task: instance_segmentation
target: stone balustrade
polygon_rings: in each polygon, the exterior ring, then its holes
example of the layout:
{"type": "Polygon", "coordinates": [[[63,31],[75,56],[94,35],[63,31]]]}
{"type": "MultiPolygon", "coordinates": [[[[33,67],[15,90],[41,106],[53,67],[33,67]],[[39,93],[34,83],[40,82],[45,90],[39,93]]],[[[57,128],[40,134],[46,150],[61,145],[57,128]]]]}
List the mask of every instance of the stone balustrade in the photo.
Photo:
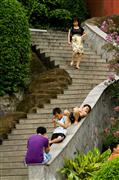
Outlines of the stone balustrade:
{"type": "Polygon", "coordinates": [[[113,55],[112,52],[107,52],[107,50],[102,47],[106,44],[107,44],[106,37],[107,34],[98,28],[97,26],[85,23],[85,27],[84,27],[86,34],[87,32],[86,41],[90,47],[94,49],[97,53],[99,55],[101,55],[102,59],[106,59],[106,63],[107,62],[112,59],[113,55]]]}

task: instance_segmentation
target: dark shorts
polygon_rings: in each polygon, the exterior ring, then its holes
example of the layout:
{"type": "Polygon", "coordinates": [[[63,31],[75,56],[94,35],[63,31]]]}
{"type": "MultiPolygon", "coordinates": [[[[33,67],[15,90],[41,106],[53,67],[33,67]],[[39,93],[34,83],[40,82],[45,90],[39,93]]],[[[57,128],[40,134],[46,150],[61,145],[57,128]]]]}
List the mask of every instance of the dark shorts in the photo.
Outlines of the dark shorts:
{"type": "Polygon", "coordinates": [[[60,142],[59,140],[59,143],[63,141],[64,140],[66,136],[62,133],[54,133],[51,138],[51,140],[58,138],[59,136],[64,137],[60,142]]]}
{"type": "MultiPolygon", "coordinates": [[[[71,112],[69,116],[69,118],[72,124],[75,122],[75,118],[73,114],[73,112],[71,112]]],[[[81,117],[79,115],[78,122],[81,120],[81,117]]]]}

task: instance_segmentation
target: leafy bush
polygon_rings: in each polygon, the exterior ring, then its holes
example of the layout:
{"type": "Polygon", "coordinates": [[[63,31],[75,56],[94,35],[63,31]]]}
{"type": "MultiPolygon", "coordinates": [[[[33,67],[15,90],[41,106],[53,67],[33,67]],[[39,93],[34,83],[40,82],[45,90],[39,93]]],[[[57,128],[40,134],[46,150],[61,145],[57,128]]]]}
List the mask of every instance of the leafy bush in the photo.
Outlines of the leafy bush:
{"type": "Polygon", "coordinates": [[[26,0],[28,1],[23,0],[19,0],[19,2],[21,2],[25,8],[27,12],[27,14],[29,18],[30,25],[34,27],[47,27],[58,28],[60,27],[61,29],[65,27],[66,28],[68,24],[72,23],[71,22],[72,17],[75,16],[79,17],[80,20],[82,20],[86,19],[87,15],[88,15],[86,5],[84,0],[73,0],[75,1],[67,0],[39,0],[26,0]]]}
{"type": "Polygon", "coordinates": [[[1,16],[0,23],[0,53],[1,57],[0,62],[0,95],[4,95],[6,93],[10,94],[17,91],[21,88],[25,86],[28,78],[29,67],[30,53],[30,43],[31,45],[30,39],[30,35],[28,22],[26,16],[26,14],[20,3],[15,0],[0,0],[0,18],[1,16]]]}
{"type": "Polygon", "coordinates": [[[92,180],[118,180],[119,178],[119,158],[116,158],[110,161],[105,162],[101,168],[95,175],[92,180]]]}
{"type": "Polygon", "coordinates": [[[65,174],[67,180],[87,180],[92,177],[92,173],[100,169],[100,168],[105,161],[106,161],[110,154],[110,150],[105,151],[103,154],[100,154],[99,150],[95,148],[93,149],[95,150],[90,151],[85,155],[86,154],[81,154],[78,152],[77,156],[72,160],[65,159],[65,163],[63,168],[60,171],[60,173],[65,174]]]}
{"type": "Polygon", "coordinates": [[[119,118],[114,120],[113,119],[112,124],[110,129],[108,128],[107,127],[104,131],[105,136],[104,137],[103,144],[103,148],[104,150],[109,148],[110,146],[112,149],[113,145],[114,145],[119,143],[119,118]]]}

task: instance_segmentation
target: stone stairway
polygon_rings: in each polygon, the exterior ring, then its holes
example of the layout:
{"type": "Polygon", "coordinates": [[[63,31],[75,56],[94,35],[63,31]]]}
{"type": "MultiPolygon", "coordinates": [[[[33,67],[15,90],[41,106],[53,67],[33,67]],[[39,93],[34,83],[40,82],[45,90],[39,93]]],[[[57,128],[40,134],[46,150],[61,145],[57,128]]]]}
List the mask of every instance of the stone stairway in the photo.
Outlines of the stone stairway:
{"type": "Polygon", "coordinates": [[[68,89],[65,89],[63,94],[59,94],[56,99],[51,99],[50,104],[44,104],[44,108],[37,109],[37,114],[27,114],[27,119],[20,119],[18,124],[16,126],[8,136],[8,139],[3,141],[3,143],[0,147],[0,180],[28,180],[28,169],[24,166],[23,159],[25,154],[26,148],[26,143],[28,138],[31,134],[35,133],[36,128],[39,126],[45,126],[48,130],[48,134],[50,138],[53,129],[53,125],[51,121],[52,113],[52,109],[55,107],[60,107],[62,110],[66,108],[70,110],[75,106],[80,106],[83,101],[92,88],[101,82],[106,79],[107,73],[107,66],[105,60],[103,59],[88,47],[88,44],[85,44],[85,52],[81,62],[80,69],[78,70],[73,67],[69,66],[71,59],[71,47],[67,45],[67,34],[63,32],[53,32],[32,32],[32,44],[36,46],[37,51],[39,52],[41,57],[45,60],[45,58],[49,57],[50,61],[61,68],[65,69],[69,74],[72,79],[72,84],[68,86],[68,89]]]}

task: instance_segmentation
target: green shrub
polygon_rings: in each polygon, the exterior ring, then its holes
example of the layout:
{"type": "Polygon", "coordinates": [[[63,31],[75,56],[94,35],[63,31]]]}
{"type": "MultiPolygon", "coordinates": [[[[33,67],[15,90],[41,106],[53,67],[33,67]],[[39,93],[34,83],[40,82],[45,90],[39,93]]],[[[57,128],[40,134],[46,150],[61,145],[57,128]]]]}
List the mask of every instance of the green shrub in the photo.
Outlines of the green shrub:
{"type": "Polygon", "coordinates": [[[99,170],[103,163],[106,161],[110,154],[110,150],[105,151],[103,154],[100,154],[99,150],[95,148],[93,149],[95,150],[90,151],[85,155],[86,154],[81,154],[78,152],[77,156],[72,160],[65,159],[65,163],[63,168],[60,171],[60,173],[65,174],[67,180],[89,180],[92,176],[93,172],[99,170]]]}
{"type": "Polygon", "coordinates": [[[49,27],[57,29],[63,29],[70,25],[72,17],[76,16],[82,21],[86,19],[88,14],[85,2],[84,0],[73,0],[75,1],[67,0],[27,0],[28,1],[22,0],[17,0],[20,1],[26,9],[30,24],[33,27],[43,28],[49,27]]]}
{"type": "Polygon", "coordinates": [[[19,88],[23,88],[25,86],[28,79],[29,66],[30,58],[30,46],[31,44],[30,39],[30,35],[28,22],[25,11],[24,10],[21,6],[21,4],[15,0],[0,0],[0,52],[0,56],[1,54],[0,63],[0,95],[3,95],[7,93],[10,94],[19,90],[19,88]]]}
{"type": "Polygon", "coordinates": [[[104,130],[103,146],[104,151],[105,150],[109,148],[109,147],[113,148],[114,145],[119,143],[119,118],[117,118],[116,120],[115,118],[115,123],[111,125],[110,130],[109,127],[107,132],[106,134],[104,130]]]}
{"type": "Polygon", "coordinates": [[[115,159],[105,162],[101,168],[95,175],[92,180],[118,180],[119,178],[119,158],[115,158],[115,159]]]}

